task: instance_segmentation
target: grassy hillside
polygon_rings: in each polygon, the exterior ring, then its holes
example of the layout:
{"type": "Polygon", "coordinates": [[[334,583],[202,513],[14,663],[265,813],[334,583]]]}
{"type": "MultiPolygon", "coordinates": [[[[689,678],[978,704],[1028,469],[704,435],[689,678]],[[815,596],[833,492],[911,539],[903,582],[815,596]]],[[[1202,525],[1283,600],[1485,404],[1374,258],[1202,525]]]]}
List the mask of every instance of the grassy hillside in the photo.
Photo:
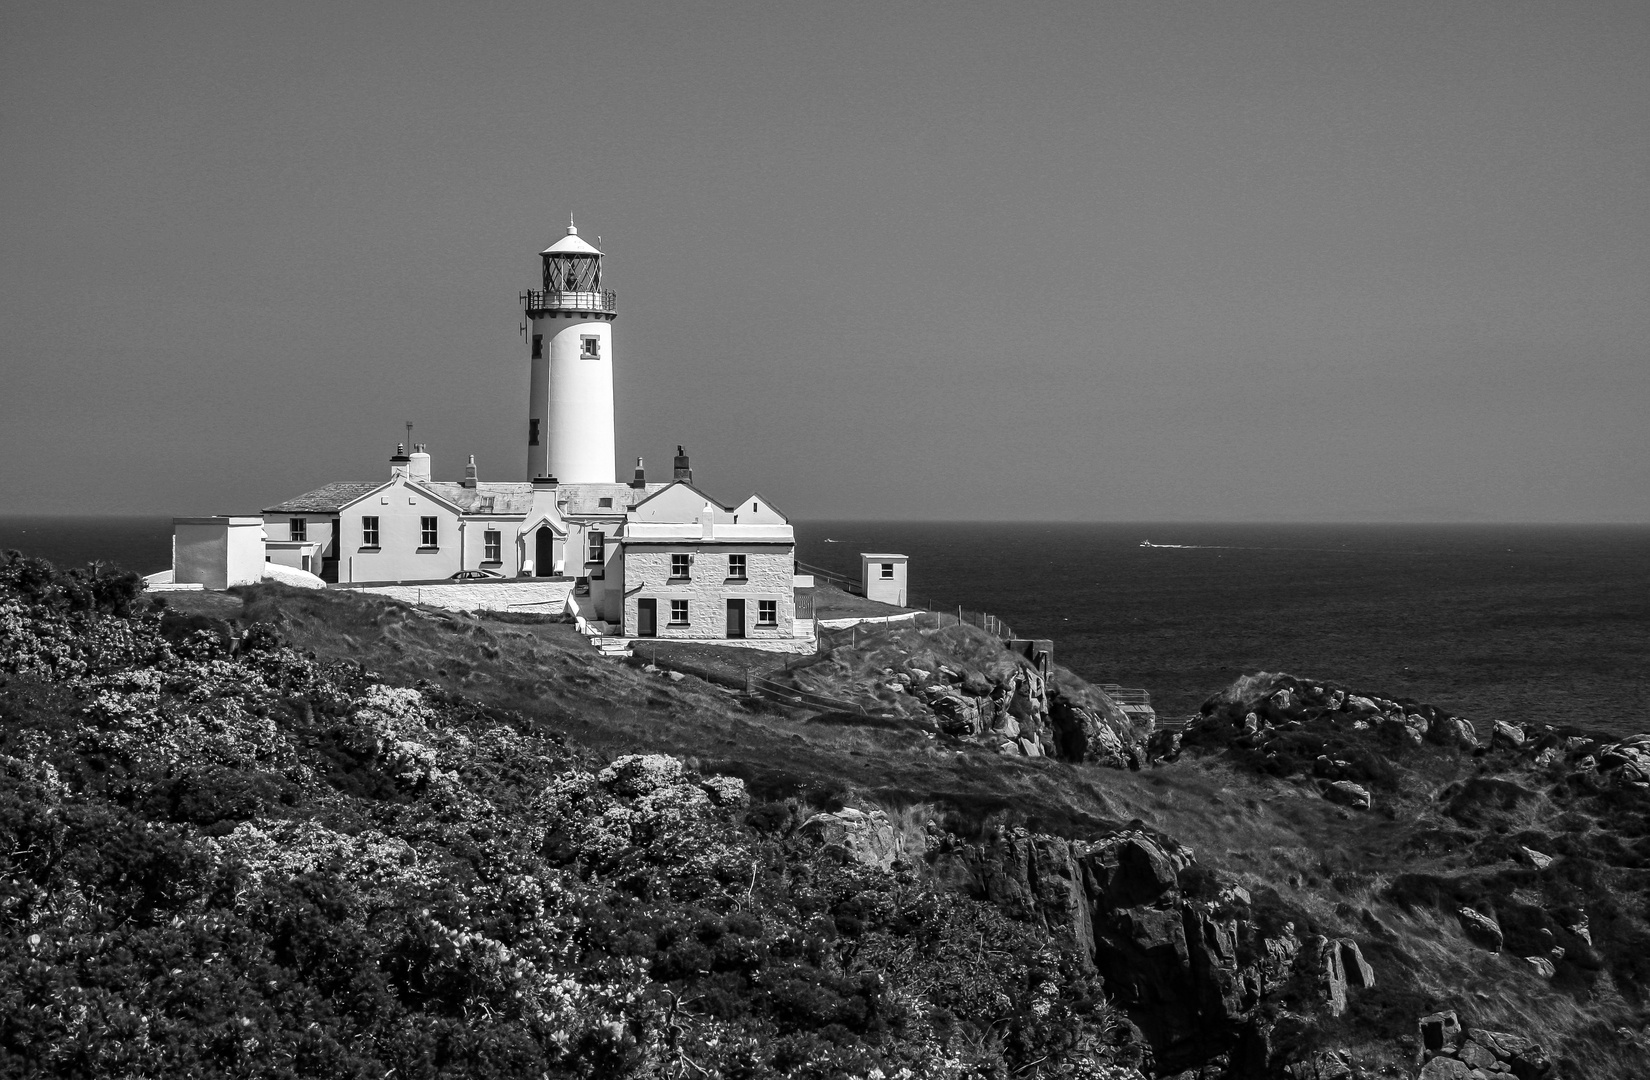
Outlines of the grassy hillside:
{"type": "MultiPolygon", "coordinates": [[[[0,1071],[16,1075],[779,1076],[1414,1076],[1419,1018],[1453,1009],[1465,1027],[1528,1035],[1545,1047],[1515,1058],[1519,1075],[1605,1078],[1649,1074],[1650,789],[1607,741],[1533,725],[1445,744],[1448,718],[1414,702],[1371,705],[1336,684],[1258,675],[1214,695],[1176,760],[1135,771],[997,754],[934,730],[908,702],[876,719],[806,713],[598,656],[570,626],[546,619],[432,612],[365,595],[263,587],[152,606],[129,576],[67,575],[15,558],[0,570],[0,1071]],[[1363,810],[1326,799],[1331,783],[1358,784],[1372,805],[1363,810]],[[1345,977],[1342,942],[1366,959],[1374,985],[1345,977]]],[[[966,667],[994,663],[992,637],[956,627],[871,633],[817,666],[843,694],[876,693],[876,674],[901,655],[943,655],[966,667]]]]}

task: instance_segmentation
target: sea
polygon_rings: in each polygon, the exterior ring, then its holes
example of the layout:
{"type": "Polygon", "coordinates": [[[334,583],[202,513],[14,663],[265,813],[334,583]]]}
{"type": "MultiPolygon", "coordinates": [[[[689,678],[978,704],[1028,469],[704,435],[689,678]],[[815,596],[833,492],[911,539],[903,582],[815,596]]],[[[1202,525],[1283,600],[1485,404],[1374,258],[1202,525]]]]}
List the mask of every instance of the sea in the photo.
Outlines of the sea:
{"type": "MultiPolygon", "coordinates": [[[[1147,689],[1160,715],[1181,717],[1245,672],[1278,671],[1441,705],[1475,720],[1516,719],[1623,735],[1650,730],[1650,526],[1095,524],[799,521],[799,560],[857,578],[860,552],[898,552],[910,556],[910,604],[992,616],[1021,636],[1053,639],[1056,661],[1089,680],[1147,689]]],[[[170,520],[166,518],[0,517],[0,550],[15,549],[68,567],[100,560],[148,573],[170,565],[170,520]]]]}

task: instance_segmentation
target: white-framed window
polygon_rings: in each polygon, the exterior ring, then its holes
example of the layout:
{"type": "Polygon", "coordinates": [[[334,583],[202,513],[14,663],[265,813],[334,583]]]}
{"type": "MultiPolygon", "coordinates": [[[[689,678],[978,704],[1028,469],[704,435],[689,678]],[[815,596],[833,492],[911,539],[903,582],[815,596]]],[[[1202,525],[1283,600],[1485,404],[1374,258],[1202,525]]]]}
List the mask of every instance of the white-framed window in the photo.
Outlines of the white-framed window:
{"type": "Polygon", "coordinates": [[[290,539],[294,541],[307,541],[307,519],[303,518],[291,518],[289,521],[290,539]]]}
{"type": "Polygon", "coordinates": [[[366,547],[378,547],[380,543],[379,516],[362,516],[362,545],[366,547]]]}
{"type": "Polygon", "coordinates": [[[777,600],[758,600],[758,626],[777,626],[777,600]]]}
{"type": "Polygon", "coordinates": [[[605,546],[605,534],[600,531],[592,531],[587,534],[587,541],[588,553],[587,562],[600,564],[604,562],[605,546]]]}
{"type": "Polygon", "coordinates": [[[730,553],[728,557],[728,578],[744,580],[747,575],[747,555],[742,553],[730,553]]]}
{"type": "Polygon", "coordinates": [[[880,563],[881,574],[881,578],[886,579],[891,579],[895,577],[894,564],[890,563],[880,563]]]}
{"type": "Polygon", "coordinates": [[[496,563],[501,562],[502,540],[501,530],[485,530],[483,533],[484,549],[483,561],[496,563]]]}
{"type": "Polygon", "coordinates": [[[421,516],[421,546],[425,548],[434,548],[438,546],[438,529],[439,519],[435,516],[421,516]]]}
{"type": "Polygon", "coordinates": [[[600,337],[593,335],[583,335],[581,339],[581,358],[600,358],[600,337]]]}
{"type": "Polygon", "coordinates": [[[672,553],[670,557],[671,561],[671,568],[670,577],[677,579],[687,579],[690,575],[691,556],[687,553],[672,553]]]}
{"type": "Polygon", "coordinates": [[[670,625],[685,626],[689,624],[689,601],[685,599],[672,599],[670,603],[670,625]]]}

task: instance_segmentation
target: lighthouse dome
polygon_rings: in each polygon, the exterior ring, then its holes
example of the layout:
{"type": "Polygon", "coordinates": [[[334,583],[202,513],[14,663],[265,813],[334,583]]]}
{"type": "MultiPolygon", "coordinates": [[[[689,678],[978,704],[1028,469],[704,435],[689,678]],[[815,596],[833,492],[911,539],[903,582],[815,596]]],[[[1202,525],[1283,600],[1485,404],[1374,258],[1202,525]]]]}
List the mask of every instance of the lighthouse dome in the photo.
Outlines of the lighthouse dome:
{"type": "Polygon", "coordinates": [[[603,255],[601,251],[580,237],[575,226],[570,222],[566,235],[544,250],[539,254],[544,255],[603,255]]]}

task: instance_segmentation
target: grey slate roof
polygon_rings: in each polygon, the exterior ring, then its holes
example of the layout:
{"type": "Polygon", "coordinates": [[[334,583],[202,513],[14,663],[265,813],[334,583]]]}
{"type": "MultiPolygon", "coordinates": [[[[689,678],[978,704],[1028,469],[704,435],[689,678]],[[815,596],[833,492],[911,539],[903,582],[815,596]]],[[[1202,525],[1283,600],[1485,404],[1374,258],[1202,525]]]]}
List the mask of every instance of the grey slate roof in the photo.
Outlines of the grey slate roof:
{"type": "Polygon", "coordinates": [[[459,507],[466,514],[524,515],[533,508],[533,487],[528,482],[478,482],[475,488],[468,488],[457,482],[424,482],[415,485],[459,507]]]}
{"type": "Polygon", "coordinates": [[[262,513],[334,513],[346,505],[384,485],[386,481],[366,482],[335,482],[265,509],[262,513]]]}
{"type": "MultiPolygon", "coordinates": [[[[457,482],[408,482],[457,507],[467,514],[525,515],[531,511],[533,503],[533,486],[526,482],[479,482],[475,488],[468,488],[457,482]]],[[[644,489],[631,488],[628,484],[581,483],[559,485],[555,496],[566,514],[622,516],[637,503],[669,485],[649,482],[644,489]],[[612,507],[600,506],[601,498],[612,499],[612,507]]],[[[335,513],[350,503],[384,486],[388,481],[369,482],[336,482],[265,509],[263,513],[335,513]]]]}
{"type": "Polygon", "coordinates": [[[604,515],[623,516],[630,507],[669,485],[651,482],[639,490],[622,483],[569,483],[558,485],[557,502],[563,505],[563,513],[571,515],[604,515]],[[612,498],[611,507],[600,506],[600,498],[612,498]]]}

